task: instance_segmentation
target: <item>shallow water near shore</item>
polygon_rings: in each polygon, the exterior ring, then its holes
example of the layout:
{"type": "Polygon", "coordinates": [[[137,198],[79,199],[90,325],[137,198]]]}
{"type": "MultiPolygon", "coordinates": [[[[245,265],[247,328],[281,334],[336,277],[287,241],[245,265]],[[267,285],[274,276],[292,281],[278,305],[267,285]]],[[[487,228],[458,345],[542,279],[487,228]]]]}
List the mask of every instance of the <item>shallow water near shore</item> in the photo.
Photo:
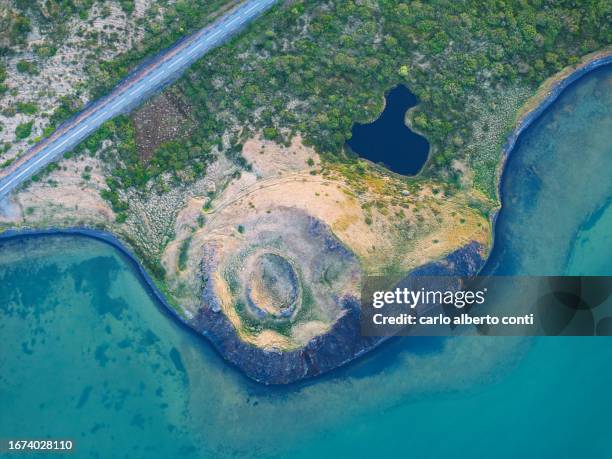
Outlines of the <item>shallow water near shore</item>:
{"type": "MultiPolygon", "coordinates": [[[[323,378],[283,388],[267,388],[249,381],[220,358],[204,340],[176,322],[151,296],[131,263],[118,250],[101,242],[78,236],[46,236],[0,240],[0,438],[37,437],[71,438],[76,444],[76,457],[189,457],[378,457],[385,456],[438,457],[607,457],[612,455],[608,428],[612,378],[612,342],[607,338],[518,338],[396,339],[362,359],[323,378]]],[[[498,274],[612,274],[612,204],[612,111],[612,65],[590,73],[569,88],[523,136],[509,158],[502,185],[503,209],[498,218],[495,246],[486,270],[498,274]]]]}

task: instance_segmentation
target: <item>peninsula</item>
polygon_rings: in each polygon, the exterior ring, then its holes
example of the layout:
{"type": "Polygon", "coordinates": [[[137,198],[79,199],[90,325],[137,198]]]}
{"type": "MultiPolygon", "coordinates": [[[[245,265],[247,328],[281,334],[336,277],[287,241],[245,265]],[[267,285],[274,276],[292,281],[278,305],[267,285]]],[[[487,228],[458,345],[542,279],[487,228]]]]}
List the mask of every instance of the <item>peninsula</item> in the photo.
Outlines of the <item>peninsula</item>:
{"type": "MultiPolygon", "coordinates": [[[[384,275],[392,279],[421,274],[471,275],[478,272],[491,248],[494,217],[499,207],[498,185],[503,162],[521,131],[574,79],[593,68],[610,62],[612,55],[605,30],[606,15],[590,5],[571,10],[555,5],[544,16],[522,5],[509,4],[502,12],[494,3],[481,6],[489,10],[485,16],[476,5],[458,4],[451,10],[443,1],[409,6],[402,2],[342,2],[280,2],[235,38],[208,53],[175,82],[162,89],[150,84],[134,101],[125,99],[125,82],[141,74],[136,71],[105,99],[93,103],[80,114],[63,113],[68,122],[40,146],[49,149],[67,132],[80,132],[72,135],[73,149],[22,184],[3,201],[0,228],[10,235],[20,231],[75,230],[119,244],[140,263],[150,285],[175,316],[208,338],[223,356],[254,379],[266,384],[284,384],[328,372],[376,347],[382,340],[359,335],[360,280],[367,275],[384,275]],[[369,124],[383,111],[385,92],[404,84],[419,100],[404,116],[404,123],[429,149],[426,162],[416,176],[404,176],[358,156],[346,146],[354,123],[369,124]],[[156,95],[128,114],[105,121],[94,133],[81,127],[111,98],[124,101],[122,112],[156,90],[156,95]]],[[[10,148],[0,178],[0,187],[12,191],[20,165],[35,160],[10,148]]],[[[248,11],[260,13],[274,3],[247,2],[216,18],[209,32],[248,11]]],[[[175,60],[190,52],[190,45],[177,44],[175,60]]],[[[92,99],[100,89],[91,82],[84,85],[92,99]]],[[[8,77],[16,64],[8,57],[8,77]]],[[[119,54],[108,62],[122,62],[119,54]]]]}

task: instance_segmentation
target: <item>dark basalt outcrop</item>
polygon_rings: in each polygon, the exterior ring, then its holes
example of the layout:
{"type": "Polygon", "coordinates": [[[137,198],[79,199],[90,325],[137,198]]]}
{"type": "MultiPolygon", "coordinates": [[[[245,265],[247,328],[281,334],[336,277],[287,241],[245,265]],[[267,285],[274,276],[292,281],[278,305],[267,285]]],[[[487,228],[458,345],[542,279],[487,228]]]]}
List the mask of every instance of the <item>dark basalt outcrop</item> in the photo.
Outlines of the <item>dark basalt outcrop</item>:
{"type": "MultiPolygon", "coordinates": [[[[138,270],[158,301],[165,306],[165,310],[190,327],[208,338],[224,359],[235,365],[249,377],[264,384],[286,384],[323,374],[351,361],[376,347],[388,338],[362,336],[360,324],[360,305],[357,299],[349,297],[341,299],[347,311],[344,316],[337,321],[329,332],[313,339],[302,349],[289,352],[267,351],[243,342],[238,336],[234,327],[220,310],[214,297],[203,297],[203,306],[195,318],[189,321],[176,314],[144,269],[131,252],[110,233],[83,228],[58,229],[26,231],[6,231],[0,235],[0,240],[15,237],[38,237],[46,235],[81,235],[103,241],[115,247],[127,256],[138,270]]],[[[471,276],[477,273],[484,263],[484,246],[476,242],[472,242],[453,252],[440,261],[427,264],[414,270],[410,275],[430,276],[435,275],[471,276]]],[[[341,251],[346,250],[343,246],[339,245],[341,251]]],[[[335,243],[329,240],[330,246],[335,243]]]]}
{"type": "MultiPolygon", "coordinates": [[[[347,313],[337,321],[329,332],[314,338],[302,349],[284,352],[265,350],[246,343],[241,340],[232,324],[219,309],[212,298],[204,298],[203,306],[192,322],[192,326],[206,336],[214,345],[223,357],[238,367],[251,378],[265,384],[284,384],[319,375],[334,369],[356,358],[380,344],[387,338],[362,336],[360,324],[360,305],[358,299],[346,296],[342,301],[347,313]]],[[[433,262],[418,268],[408,275],[414,276],[466,276],[475,275],[484,263],[484,248],[480,243],[472,242],[450,254],[441,261],[433,262]]]]}

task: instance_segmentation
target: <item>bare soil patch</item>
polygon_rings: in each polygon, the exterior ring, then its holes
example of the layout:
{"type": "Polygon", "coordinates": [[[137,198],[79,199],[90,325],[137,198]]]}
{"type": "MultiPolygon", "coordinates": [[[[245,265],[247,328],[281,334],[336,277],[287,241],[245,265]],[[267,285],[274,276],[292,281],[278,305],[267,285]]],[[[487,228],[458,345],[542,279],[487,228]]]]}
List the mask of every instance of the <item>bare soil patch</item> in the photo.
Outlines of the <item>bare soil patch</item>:
{"type": "Polygon", "coordinates": [[[195,128],[195,124],[191,118],[191,109],[179,96],[170,91],[166,91],[146,104],[132,115],[135,126],[136,143],[139,155],[142,161],[148,161],[156,150],[164,143],[188,135],[195,128]]]}

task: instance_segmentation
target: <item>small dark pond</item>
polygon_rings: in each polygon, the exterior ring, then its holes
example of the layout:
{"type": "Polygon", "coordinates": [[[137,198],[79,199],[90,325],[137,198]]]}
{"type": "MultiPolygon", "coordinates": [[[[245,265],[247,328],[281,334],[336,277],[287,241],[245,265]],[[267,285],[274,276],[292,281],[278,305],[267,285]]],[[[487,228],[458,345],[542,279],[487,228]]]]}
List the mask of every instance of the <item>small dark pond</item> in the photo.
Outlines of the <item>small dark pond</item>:
{"type": "Polygon", "coordinates": [[[418,99],[406,86],[398,85],[386,94],[386,106],[380,117],[370,124],[363,124],[355,123],[352,129],[352,138],[346,142],[348,147],[356,154],[375,163],[382,163],[393,172],[403,175],[414,175],[418,173],[427,160],[429,149],[429,143],[424,137],[410,130],[405,123],[406,110],[418,104],[418,99]]]}

